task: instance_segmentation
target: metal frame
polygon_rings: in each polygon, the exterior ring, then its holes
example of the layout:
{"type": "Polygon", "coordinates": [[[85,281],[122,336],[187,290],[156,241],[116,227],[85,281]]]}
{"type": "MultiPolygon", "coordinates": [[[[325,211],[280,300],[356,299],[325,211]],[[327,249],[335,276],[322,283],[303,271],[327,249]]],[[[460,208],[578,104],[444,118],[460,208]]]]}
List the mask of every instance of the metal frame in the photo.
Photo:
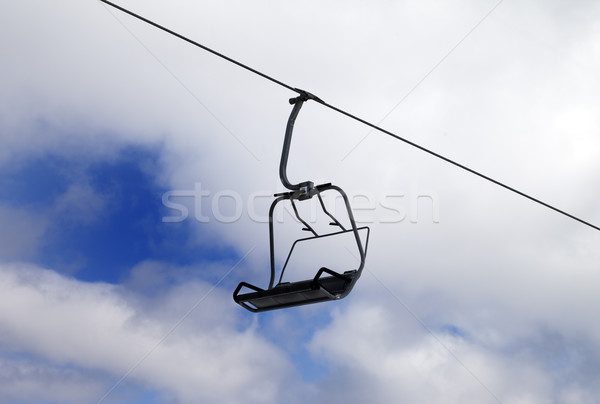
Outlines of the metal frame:
{"type": "Polygon", "coordinates": [[[330,183],[315,186],[313,182],[309,181],[292,184],[287,177],[287,165],[295,121],[304,102],[310,99],[318,99],[309,93],[300,90],[300,96],[290,99],[290,104],[294,105],[287,124],[279,170],[280,181],[290,192],[275,194],[275,198],[269,210],[270,272],[269,287],[265,290],[245,282],[241,282],[233,293],[234,300],[239,304],[250,311],[257,312],[314,303],[324,301],[341,299],[348,295],[356,282],[360,277],[365,264],[367,246],[370,231],[368,227],[357,227],[347,195],[341,188],[330,183]],[[341,274],[324,267],[320,268],[313,279],[291,283],[282,281],[284,272],[294,249],[298,242],[337,235],[349,232],[353,233],[360,261],[357,269],[347,271],[341,274]],[[290,201],[296,218],[305,226],[304,230],[310,231],[314,236],[296,240],[293,244],[281,271],[278,283],[275,285],[276,273],[273,216],[275,208],[279,203],[286,200],[290,201]],[[319,234],[299,215],[295,202],[310,199],[315,196],[318,198],[322,211],[333,221],[329,224],[339,227],[341,231],[319,234]],[[327,209],[320,194],[331,190],[338,192],[343,198],[351,228],[346,229],[327,209]],[[367,229],[367,235],[364,245],[360,237],[359,230],[367,229]],[[244,287],[254,291],[249,293],[239,294],[244,287]]]}
{"type": "MultiPolygon", "coordinates": [[[[294,199],[298,196],[291,192],[280,195],[272,204],[269,213],[270,258],[271,275],[268,289],[273,288],[276,271],[275,260],[273,213],[276,206],[282,201],[289,199],[294,209],[294,212],[298,220],[306,226],[305,229],[312,232],[314,236],[304,239],[297,240],[315,239],[349,232],[354,234],[360,262],[359,266],[356,270],[360,276],[366,260],[366,249],[363,245],[346,193],[337,186],[329,184],[325,184],[314,187],[322,208],[325,213],[334,221],[330,224],[340,227],[341,231],[332,233],[319,234],[305,221],[299,215],[294,203],[294,199]],[[329,190],[335,190],[342,196],[347,211],[350,224],[350,229],[345,229],[341,223],[326,209],[320,194],[329,190]]],[[[280,284],[286,267],[289,256],[282,268],[280,278],[280,284]]],[[[291,247],[293,248],[296,243],[291,247]]]]}

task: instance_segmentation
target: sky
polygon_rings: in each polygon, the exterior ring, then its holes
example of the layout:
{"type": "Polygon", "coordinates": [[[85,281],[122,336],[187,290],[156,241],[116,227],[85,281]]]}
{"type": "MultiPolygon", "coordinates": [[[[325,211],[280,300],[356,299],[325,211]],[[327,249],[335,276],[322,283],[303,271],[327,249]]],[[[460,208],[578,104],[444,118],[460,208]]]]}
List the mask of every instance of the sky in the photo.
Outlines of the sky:
{"type": "MultiPolygon", "coordinates": [[[[596,403],[600,392],[600,327],[595,314],[600,306],[600,233],[310,101],[305,104],[296,122],[288,173],[291,181],[333,182],[348,192],[358,222],[371,228],[365,271],[350,295],[341,301],[255,314],[235,304],[231,294],[241,280],[266,288],[269,274],[268,209],[274,193],[285,191],[277,176],[281,147],[294,93],[93,0],[28,1],[4,0],[0,6],[0,357],[0,403],[246,403],[315,402],[503,403],[507,404],[596,403]]],[[[325,101],[598,226],[600,187],[600,4],[593,1],[439,1],[221,2],[120,0],[118,4],[295,87],[309,91],[325,101]]],[[[307,243],[295,250],[291,280],[311,278],[322,263],[343,268],[357,264],[345,238],[330,245],[307,243]]],[[[294,239],[304,234],[287,211],[276,216],[276,259],[283,262],[294,239]]],[[[303,211],[316,226],[323,224],[310,205],[303,211]]],[[[334,212],[344,214],[334,200],[327,200],[334,212]]]]}

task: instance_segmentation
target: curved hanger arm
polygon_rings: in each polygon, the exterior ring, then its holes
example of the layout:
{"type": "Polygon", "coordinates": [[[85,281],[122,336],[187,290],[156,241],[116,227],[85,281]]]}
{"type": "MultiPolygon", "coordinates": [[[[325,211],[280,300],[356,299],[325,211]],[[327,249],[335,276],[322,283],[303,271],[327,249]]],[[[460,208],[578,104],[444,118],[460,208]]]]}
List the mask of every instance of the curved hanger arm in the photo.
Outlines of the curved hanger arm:
{"type": "Polygon", "coordinates": [[[289,117],[286,129],[279,170],[280,179],[283,185],[288,189],[294,191],[299,190],[302,184],[293,184],[288,180],[287,173],[287,166],[292,137],[293,130],[296,118],[305,100],[301,96],[296,98],[290,99],[290,103],[295,104],[289,117]]]}
{"type": "Polygon", "coordinates": [[[309,181],[293,184],[289,180],[287,176],[287,166],[292,137],[295,121],[304,102],[311,99],[321,101],[319,98],[303,90],[297,90],[301,93],[298,97],[292,98],[288,101],[294,106],[290,115],[287,123],[281,158],[280,162],[279,173],[280,179],[284,187],[292,191],[304,190],[306,192],[313,188],[313,183],[309,181]]]}

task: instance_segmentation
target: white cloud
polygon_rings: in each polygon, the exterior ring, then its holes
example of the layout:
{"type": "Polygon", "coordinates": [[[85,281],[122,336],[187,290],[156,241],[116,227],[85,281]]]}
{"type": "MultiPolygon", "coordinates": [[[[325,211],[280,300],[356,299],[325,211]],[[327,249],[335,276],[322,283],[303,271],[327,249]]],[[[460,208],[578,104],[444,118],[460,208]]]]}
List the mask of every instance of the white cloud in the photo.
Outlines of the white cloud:
{"type": "Polygon", "coordinates": [[[2,260],[21,260],[32,259],[36,254],[38,248],[42,241],[42,237],[48,226],[48,220],[40,214],[32,212],[23,208],[16,208],[0,204],[0,222],[2,225],[0,228],[0,256],[2,260]]]}
{"type": "Polygon", "coordinates": [[[577,341],[562,341],[556,346],[561,352],[552,351],[544,340],[513,340],[510,328],[503,328],[500,346],[490,345],[468,334],[464,336],[451,331],[434,328],[432,334],[411,317],[401,305],[393,304],[387,307],[358,303],[344,313],[338,313],[330,326],[316,333],[310,347],[314,357],[327,358],[334,366],[326,383],[342,383],[344,379],[363,379],[362,383],[348,383],[347,402],[363,402],[367,385],[372,399],[378,402],[394,401],[459,403],[465,402],[498,403],[520,403],[581,402],[591,403],[598,393],[596,383],[587,377],[588,367],[576,359],[578,354],[568,355],[576,351],[585,352],[595,344],[589,340],[586,347],[576,346],[577,341]]]}
{"type": "Polygon", "coordinates": [[[284,393],[284,385],[293,375],[293,369],[279,350],[268,343],[251,328],[238,332],[235,323],[220,321],[224,318],[237,316],[229,293],[216,289],[163,343],[157,344],[195,303],[211,289],[209,285],[197,282],[180,287],[164,300],[163,316],[156,316],[153,310],[145,309],[123,295],[120,287],[99,283],[91,284],[64,277],[52,271],[40,269],[32,266],[2,264],[0,285],[3,298],[0,310],[1,343],[15,352],[25,352],[53,363],[109,373],[117,380],[143,359],[131,374],[131,379],[173,395],[181,402],[213,401],[238,402],[243,395],[245,401],[257,403],[276,401],[279,394],[284,393]],[[214,311],[222,314],[218,316],[203,315],[214,311]]]}
{"type": "Polygon", "coordinates": [[[73,404],[92,401],[95,397],[99,397],[103,394],[107,380],[98,374],[87,374],[80,369],[72,369],[49,365],[41,361],[21,359],[8,359],[0,358],[0,385],[2,389],[0,396],[0,403],[24,403],[47,402],[57,402],[73,404]]]}

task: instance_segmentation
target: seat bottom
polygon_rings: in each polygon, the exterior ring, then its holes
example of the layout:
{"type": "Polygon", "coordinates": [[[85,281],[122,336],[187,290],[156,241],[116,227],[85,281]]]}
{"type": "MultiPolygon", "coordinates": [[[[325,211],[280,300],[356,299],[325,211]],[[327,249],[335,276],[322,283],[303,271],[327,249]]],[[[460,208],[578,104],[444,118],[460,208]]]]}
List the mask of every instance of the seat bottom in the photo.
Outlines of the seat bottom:
{"type": "Polygon", "coordinates": [[[356,275],[356,271],[349,271],[341,275],[326,269],[321,269],[314,279],[289,283],[281,283],[270,289],[263,290],[245,282],[240,283],[234,294],[234,300],[239,304],[251,311],[256,312],[264,311],[309,304],[332,300],[337,300],[343,298],[349,293],[357,279],[356,275]],[[243,294],[238,294],[242,287],[247,287],[255,291],[243,294]],[[333,276],[321,276],[322,272],[333,273],[333,276]]]}

